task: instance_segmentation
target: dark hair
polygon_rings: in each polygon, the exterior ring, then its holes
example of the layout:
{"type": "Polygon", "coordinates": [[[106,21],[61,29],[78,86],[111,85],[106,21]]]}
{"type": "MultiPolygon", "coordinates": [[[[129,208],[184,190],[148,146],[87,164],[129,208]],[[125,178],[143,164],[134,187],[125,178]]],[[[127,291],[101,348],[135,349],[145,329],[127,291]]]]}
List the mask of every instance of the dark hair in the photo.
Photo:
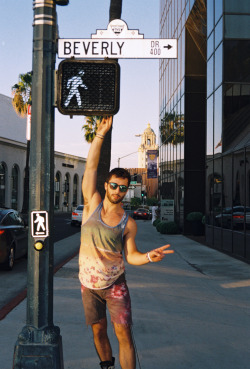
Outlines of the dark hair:
{"type": "Polygon", "coordinates": [[[113,175],[119,178],[129,179],[128,180],[128,186],[130,185],[131,177],[130,173],[125,169],[123,168],[113,168],[108,174],[106,178],[106,182],[109,182],[110,179],[113,175]]]}

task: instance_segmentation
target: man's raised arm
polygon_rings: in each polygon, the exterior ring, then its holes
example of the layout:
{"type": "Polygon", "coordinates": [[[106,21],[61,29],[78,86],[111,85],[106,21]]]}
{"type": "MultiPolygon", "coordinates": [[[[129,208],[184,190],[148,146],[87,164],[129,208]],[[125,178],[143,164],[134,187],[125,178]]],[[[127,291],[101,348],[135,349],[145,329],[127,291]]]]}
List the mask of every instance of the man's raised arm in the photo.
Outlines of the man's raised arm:
{"type": "Polygon", "coordinates": [[[92,143],[88,154],[86,166],[83,180],[82,184],[82,188],[84,199],[84,206],[89,205],[93,197],[97,192],[96,186],[97,178],[97,170],[99,162],[100,157],[101,149],[105,135],[110,129],[112,125],[112,116],[108,117],[104,117],[101,122],[99,126],[95,137],[92,143]]]}

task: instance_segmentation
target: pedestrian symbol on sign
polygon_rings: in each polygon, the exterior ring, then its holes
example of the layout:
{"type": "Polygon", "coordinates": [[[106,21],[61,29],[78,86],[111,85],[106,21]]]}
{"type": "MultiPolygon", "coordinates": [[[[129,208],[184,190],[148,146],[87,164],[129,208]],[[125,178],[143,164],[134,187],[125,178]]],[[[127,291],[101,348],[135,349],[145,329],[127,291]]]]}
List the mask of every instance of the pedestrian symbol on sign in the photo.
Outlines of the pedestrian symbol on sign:
{"type": "Polygon", "coordinates": [[[68,79],[67,85],[67,89],[69,89],[69,93],[67,98],[64,104],[65,107],[69,107],[68,106],[71,100],[74,96],[76,96],[78,107],[81,107],[82,103],[79,87],[81,87],[85,89],[89,89],[88,88],[83,82],[81,76],[83,76],[85,72],[82,70],[80,70],[77,76],[73,76],[72,78],[68,79]]]}
{"type": "Polygon", "coordinates": [[[37,238],[41,238],[41,239],[45,238],[49,235],[48,218],[48,213],[45,211],[35,211],[31,212],[31,231],[32,237],[37,238]]]}

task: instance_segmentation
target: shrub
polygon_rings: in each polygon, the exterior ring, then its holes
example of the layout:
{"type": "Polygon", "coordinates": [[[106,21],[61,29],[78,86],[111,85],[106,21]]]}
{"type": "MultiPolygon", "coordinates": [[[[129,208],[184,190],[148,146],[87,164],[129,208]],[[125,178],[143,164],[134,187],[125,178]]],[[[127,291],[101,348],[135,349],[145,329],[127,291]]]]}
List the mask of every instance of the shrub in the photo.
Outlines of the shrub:
{"type": "Polygon", "coordinates": [[[158,218],[154,220],[153,225],[154,226],[156,227],[157,225],[158,224],[162,221],[158,218]]]}
{"type": "Polygon", "coordinates": [[[161,221],[157,223],[156,228],[157,231],[160,232],[162,225],[164,222],[161,222],[161,221]]]}
{"type": "Polygon", "coordinates": [[[162,222],[162,224],[160,228],[160,233],[163,234],[175,234],[179,233],[179,229],[178,225],[174,222],[162,222]]]}
{"type": "Polygon", "coordinates": [[[192,212],[188,214],[186,219],[189,221],[201,221],[203,216],[204,215],[200,212],[192,212]]]}

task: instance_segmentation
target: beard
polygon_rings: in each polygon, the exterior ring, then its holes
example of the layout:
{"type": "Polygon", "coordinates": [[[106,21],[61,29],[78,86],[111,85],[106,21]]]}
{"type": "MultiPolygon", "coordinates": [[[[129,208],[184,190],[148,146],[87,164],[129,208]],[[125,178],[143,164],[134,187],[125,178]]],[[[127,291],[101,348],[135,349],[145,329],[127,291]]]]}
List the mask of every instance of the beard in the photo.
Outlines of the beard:
{"type": "Polygon", "coordinates": [[[125,195],[124,196],[116,195],[114,195],[118,197],[114,199],[113,197],[112,199],[112,195],[109,193],[108,189],[106,193],[107,195],[107,197],[110,202],[114,204],[118,204],[118,203],[122,202],[123,199],[125,195]]]}

